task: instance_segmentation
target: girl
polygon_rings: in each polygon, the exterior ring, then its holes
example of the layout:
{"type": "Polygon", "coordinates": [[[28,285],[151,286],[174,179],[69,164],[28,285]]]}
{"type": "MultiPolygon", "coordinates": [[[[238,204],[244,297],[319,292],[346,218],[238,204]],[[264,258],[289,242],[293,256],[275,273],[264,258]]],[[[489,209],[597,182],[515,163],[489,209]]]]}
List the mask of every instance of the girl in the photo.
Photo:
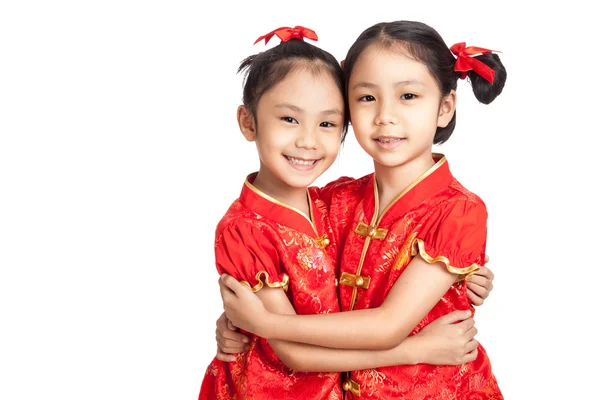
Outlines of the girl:
{"type": "MultiPolygon", "coordinates": [[[[266,41],[277,34],[283,41],[280,45],[243,61],[239,69],[247,71],[242,105],[237,114],[240,129],[245,138],[256,143],[260,161],[259,172],[249,175],[239,196],[218,224],[215,243],[216,264],[219,272],[230,274],[261,299],[269,311],[284,314],[334,313],[339,311],[335,262],[337,248],[325,205],[316,189],[306,190],[308,186],[334,162],[347,127],[344,99],[343,72],[333,56],[303,41],[303,37],[316,39],[314,32],[302,27],[277,29],[264,37],[266,41]]],[[[205,375],[199,399],[267,399],[271,398],[326,399],[342,399],[339,371],[419,362],[460,364],[476,358],[477,342],[472,339],[476,332],[469,311],[452,313],[421,334],[392,348],[380,351],[362,350],[344,350],[266,339],[251,334],[247,351],[232,363],[213,360],[205,375]],[[317,370],[326,372],[316,373],[300,372],[317,370]]]]}
{"type": "MultiPolygon", "coordinates": [[[[431,145],[445,142],[454,131],[457,79],[468,75],[476,97],[483,103],[490,103],[503,89],[506,73],[497,55],[486,49],[465,47],[464,43],[448,48],[438,33],[427,25],[418,22],[399,21],[374,25],[362,33],[349,51],[344,66],[348,106],[358,144],[374,159],[375,173],[357,180],[346,180],[330,184],[320,194],[330,205],[331,220],[342,261],[339,286],[342,311],[356,311],[322,315],[280,315],[266,310],[262,303],[226,274],[220,281],[226,314],[235,326],[271,340],[287,340],[333,348],[382,350],[397,346],[409,335],[417,333],[437,318],[456,310],[473,310],[468,300],[466,281],[484,260],[487,211],[481,199],[463,187],[451,174],[445,156],[432,153],[431,145]],[[476,58],[470,57],[474,53],[484,53],[476,58]]],[[[421,399],[426,398],[485,399],[503,399],[485,351],[480,345],[476,361],[460,366],[406,365],[348,372],[343,387],[349,397],[421,399]]]]}

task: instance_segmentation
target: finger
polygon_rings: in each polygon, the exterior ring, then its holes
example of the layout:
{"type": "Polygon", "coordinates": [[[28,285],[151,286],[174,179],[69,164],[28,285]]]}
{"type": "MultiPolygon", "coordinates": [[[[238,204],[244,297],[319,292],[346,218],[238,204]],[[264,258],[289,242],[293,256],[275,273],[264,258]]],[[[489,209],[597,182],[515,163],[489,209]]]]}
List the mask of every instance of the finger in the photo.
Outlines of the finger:
{"type": "Polygon", "coordinates": [[[467,284],[467,288],[483,299],[486,299],[489,295],[490,289],[476,283],[468,282],[467,284]]]}
{"type": "Polygon", "coordinates": [[[235,342],[244,343],[249,343],[249,339],[247,336],[237,332],[228,329],[224,331],[219,331],[219,332],[224,338],[235,342]]]}
{"type": "Polygon", "coordinates": [[[484,264],[487,264],[488,263],[490,259],[488,255],[489,254],[485,254],[484,260],[484,264]]]}
{"type": "Polygon", "coordinates": [[[458,322],[463,321],[466,319],[471,317],[471,311],[469,310],[456,310],[439,318],[440,322],[446,324],[452,324],[458,322]]]}
{"type": "Polygon", "coordinates": [[[467,354],[470,353],[471,353],[476,350],[477,350],[479,343],[477,340],[473,339],[466,344],[465,349],[467,354]]]}
{"type": "Polygon", "coordinates": [[[491,282],[494,278],[494,274],[491,269],[490,269],[485,266],[481,267],[479,267],[479,269],[471,274],[471,276],[481,276],[487,279],[491,282]]]}
{"type": "Polygon", "coordinates": [[[473,273],[473,275],[479,275],[484,276],[489,279],[492,280],[496,277],[495,276],[492,270],[484,265],[485,266],[481,266],[478,270],[473,273]]]}
{"type": "Polygon", "coordinates": [[[477,357],[478,356],[478,352],[477,347],[476,349],[469,353],[467,353],[463,359],[465,363],[474,361],[477,357]]]}
{"type": "Polygon", "coordinates": [[[485,266],[482,266],[471,275],[474,275],[483,276],[487,278],[490,278],[492,273],[491,274],[491,270],[485,266]]]}
{"type": "Polygon", "coordinates": [[[475,322],[473,318],[469,318],[457,324],[456,325],[456,326],[459,330],[459,332],[465,333],[467,332],[474,327],[475,322]]]}
{"type": "Polygon", "coordinates": [[[470,341],[472,341],[475,336],[477,335],[478,331],[476,327],[474,326],[467,331],[466,330],[465,337],[470,341]]]}
{"type": "Polygon", "coordinates": [[[488,291],[492,291],[493,285],[492,281],[489,277],[481,275],[471,275],[467,281],[467,284],[474,284],[478,285],[482,287],[488,291]]]}
{"type": "Polygon", "coordinates": [[[221,279],[219,279],[219,286],[221,295],[223,302],[224,303],[225,303],[235,297],[236,295],[229,287],[225,285],[225,282],[221,279]]]}
{"type": "Polygon", "coordinates": [[[236,357],[233,355],[227,354],[218,349],[217,352],[216,358],[222,361],[227,362],[232,362],[236,360],[236,357]]]}
{"type": "Polygon", "coordinates": [[[241,294],[245,291],[249,291],[250,289],[246,286],[237,281],[237,280],[229,275],[225,274],[223,274],[220,279],[223,283],[223,284],[237,295],[241,294]]]}
{"type": "Polygon", "coordinates": [[[239,342],[235,342],[227,339],[223,339],[222,341],[217,341],[217,345],[218,344],[220,349],[225,353],[231,354],[242,353],[248,349],[248,345],[239,342]]]}
{"type": "Polygon", "coordinates": [[[247,349],[247,345],[243,343],[238,342],[223,338],[222,336],[217,335],[216,338],[218,347],[221,351],[225,353],[232,354],[243,352],[247,349]]]}
{"type": "Polygon", "coordinates": [[[482,298],[478,296],[469,289],[467,289],[467,295],[469,299],[474,306],[479,306],[483,304],[483,300],[482,298]]]}
{"type": "Polygon", "coordinates": [[[225,313],[222,313],[220,317],[217,319],[216,323],[216,327],[218,331],[224,331],[228,329],[228,320],[225,313]]]}
{"type": "Polygon", "coordinates": [[[227,320],[227,328],[232,331],[237,331],[237,327],[228,319],[227,320]]]}

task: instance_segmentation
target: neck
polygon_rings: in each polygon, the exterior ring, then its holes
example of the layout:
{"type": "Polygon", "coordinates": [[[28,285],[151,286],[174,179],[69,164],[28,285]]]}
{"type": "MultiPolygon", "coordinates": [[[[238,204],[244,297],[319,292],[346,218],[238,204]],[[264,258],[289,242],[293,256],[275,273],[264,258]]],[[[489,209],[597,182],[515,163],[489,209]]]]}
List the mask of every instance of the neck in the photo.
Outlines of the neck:
{"type": "Polygon", "coordinates": [[[432,158],[431,152],[429,151],[407,162],[397,166],[390,167],[374,162],[375,176],[377,181],[379,202],[379,216],[383,212],[398,195],[404,191],[418,178],[435,164],[432,158]]]}
{"type": "Polygon", "coordinates": [[[261,163],[261,167],[255,179],[252,184],[258,189],[269,196],[279,201],[299,210],[310,218],[310,210],[306,188],[298,188],[292,187],[283,182],[275,176],[266,168],[261,163]]]}

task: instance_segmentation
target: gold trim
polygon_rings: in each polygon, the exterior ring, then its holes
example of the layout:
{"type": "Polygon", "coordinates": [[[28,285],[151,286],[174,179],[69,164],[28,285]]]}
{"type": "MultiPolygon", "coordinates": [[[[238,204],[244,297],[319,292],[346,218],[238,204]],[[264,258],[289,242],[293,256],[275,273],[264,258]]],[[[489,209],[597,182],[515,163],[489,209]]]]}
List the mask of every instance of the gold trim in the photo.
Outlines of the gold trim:
{"type": "Polygon", "coordinates": [[[341,275],[339,283],[346,286],[360,287],[364,289],[368,289],[370,282],[371,278],[366,276],[354,275],[350,274],[344,271],[341,275]]]}
{"type": "Polygon", "coordinates": [[[361,393],[360,388],[360,384],[350,378],[347,378],[344,383],[342,387],[344,391],[349,392],[358,397],[360,397],[361,393]]]}
{"type": "Polygon", "coordinates": [[[316,236],[318,236],[318,232],[313,222],[312,217],[312,202],[308,190],[306,191],[309,205],[310,217],[308,216],[300,210],[276,199],[259,190],[246,179],[245,184],[248,188],[258,195],[273,203],[289,209],[297,213],[307,220],[313,229],[316,236]]]}
{"type": "Polygon", "coordinates": [[[255,279],[259,282],[254,286],[252,286],[246,281],[239,282],[249,288],[253,293],[257,292],[262,289],[265,283],[268,287],[273,288],[283,288],[284,291],[287,291],[289,283],[289,277],[287,274],[283,274],[282,282],[269,282],[269,278],[270,278],[269,274],[265,271],[260,271],[256,274],[255,279]],[[261,276],[264,276],[264,283],[261,277],[261,276]]]}
{"type": "MultiPolygon", "coordinates": [[[[421,175],[401,192],[401,193],[394,198],[383,211],[381,215],[378,220],[378,224],[379,223],[387,211],[401,198],[405,195],[417,185],[430,175],[440,167],[447,162],[445,155],[438,153],[432,153],[432,157],[439,156],[440,158],[434,165],[421,175]]],[[[377,185],[377,181],[375,178],[376,193],[378,196],[377,185]]]]}
{"type": "Polygon", "coordinates": [[[431,257],[430,255],[425,252],[424,243],[422,239],[415,239],[411,245],[412,249],[411,254],[413,257],[418,254],[427,262],[431,264],[432,263],[441,262],[445,264],[447,270],[451,273],[462,275],[467,275],[478,270],[481,267],[475,263],[467,267],[463,268],[459,268],[451,266],[449,259],[444,256],[431,257]]]}
{"type": "Polygon", "coordinates": [[[360,222],[355,229],[355,233],[356,233],[362,236],[367,236],[373,239],[377,239],[381,240],[385,239],[388,231],[387,229],[377,228],[368,225],[363,222],[360,222]]]}

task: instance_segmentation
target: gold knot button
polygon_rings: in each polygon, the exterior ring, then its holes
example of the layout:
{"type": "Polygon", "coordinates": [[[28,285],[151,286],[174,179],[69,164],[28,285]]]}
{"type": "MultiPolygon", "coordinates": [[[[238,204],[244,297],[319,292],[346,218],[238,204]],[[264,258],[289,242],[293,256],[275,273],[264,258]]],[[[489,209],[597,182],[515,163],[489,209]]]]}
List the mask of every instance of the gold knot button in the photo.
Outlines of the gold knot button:
{"type": "Polygon", "coordinates": [[[327,238],[326,237],[323,241],[324,246],[328,246],[330,244],[330,240],[327,238]]]}
{"type": "Polygon", "coordinates": [[[359,222],[355,229],[355,233],[359,235],[368,237],[374,240],[376,239],[381,240],[385,239],[388,231],[389,230],[381,228],[377,228],[374,226],[369,226],[363,222],[359,222]]]}
{"type": "Polygon", "coordinates": [[[351,386],[350,382],[347,380],[346,380],[343,385],[343,390],[347,392],[348,391],[350,390],[351,386]]]}
{"type": "Polygon", "coordinates": [[[362,276],[357,276],[355,280],[355,283],[357,287],[362,287],[364,283],[364,280],[362,276]]]}
{"type": "Polygon", "coordinates": [[[360,397],[360,393],[361,393],[359,384],[351,379],[352,378],[347,378],[349,379],[346,379],[342,387],[344,391],[349,392],[358,397],[360,397]]]}

